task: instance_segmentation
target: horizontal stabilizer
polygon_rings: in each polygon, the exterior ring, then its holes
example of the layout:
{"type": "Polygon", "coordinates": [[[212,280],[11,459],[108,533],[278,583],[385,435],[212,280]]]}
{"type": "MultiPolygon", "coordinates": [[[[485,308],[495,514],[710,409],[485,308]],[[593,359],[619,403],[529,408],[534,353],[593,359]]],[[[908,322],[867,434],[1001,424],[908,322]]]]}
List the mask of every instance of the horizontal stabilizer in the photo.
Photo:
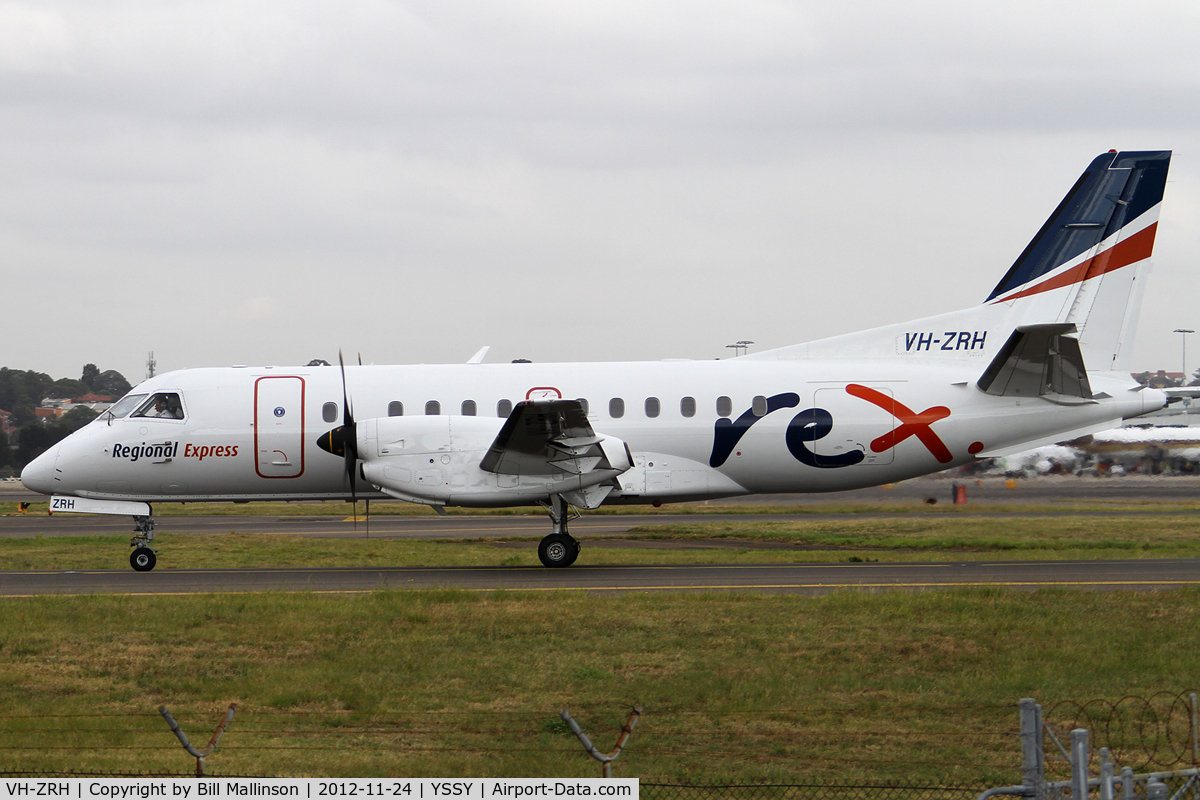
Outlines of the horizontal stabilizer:
{"type": "Polygon", "coordinates": [[[1076,332],[1072,322],[1020,326],[1014,331],[978,381],[978,388],[990,395],[1009,397],[1038,397],[1064,404],[1076,404],[1094,402],[1078,340],[1065,334],[1076,332]]]}

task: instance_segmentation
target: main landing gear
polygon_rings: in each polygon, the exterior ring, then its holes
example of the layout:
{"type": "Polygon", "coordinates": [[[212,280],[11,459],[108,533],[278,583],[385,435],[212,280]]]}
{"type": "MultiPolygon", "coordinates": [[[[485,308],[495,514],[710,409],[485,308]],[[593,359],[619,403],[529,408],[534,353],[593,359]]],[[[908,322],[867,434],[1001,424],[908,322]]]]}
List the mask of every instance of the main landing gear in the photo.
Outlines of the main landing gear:
{"type": "Polygon", "coordinates": [[[578,511],[568,505],[562,495],[553,495],[549,504],[541,503],[550,516],[553,526],[553,532],[543,538],[539,544],[538,551],[539,558],[544,566],[552,568],[570,566],[578,557],[581,547],[580,543],[568,533],[568,521],[579,516],[578,511]]]}
{"type": "Polygon", "coordinates": [[[130,565],[136,571],[143,572],[152,570],[156,564],[156,551],[151,546],[154,536],[154,522],[152,516],[134,516],[135,530],[130,545],[133,550],[130,556],[130,565]]]}

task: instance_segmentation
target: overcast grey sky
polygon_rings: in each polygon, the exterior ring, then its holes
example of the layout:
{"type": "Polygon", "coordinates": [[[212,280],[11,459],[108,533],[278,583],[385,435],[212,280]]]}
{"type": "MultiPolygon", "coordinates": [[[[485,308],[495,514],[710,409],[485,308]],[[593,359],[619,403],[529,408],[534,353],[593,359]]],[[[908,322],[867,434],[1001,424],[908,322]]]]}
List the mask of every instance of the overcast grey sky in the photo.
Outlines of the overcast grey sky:
{"type": "MultiPolygon", "coordinates": [[[[754,351],[968,306],[982,301],[1091,159],[1108,148],[1176,150],[1134,362],[1136,369],[1180,367],[1179,327],[1200,328],[1200,3],[1187,2],[844,2],[475,0],[353,3],[140,0],[0,2],[0,254],[4,293],[0,365],[76,378],[87,361],[140,380],[152,349],[160,370],[228,364],[291,364],[361,352],[364,363],[460,362],[490,343],[489,361],[725,358],[729,342],[752,339],[754,351]]],[[[1188,368],[1200,367],[1199,335],[1188,368]]]]}

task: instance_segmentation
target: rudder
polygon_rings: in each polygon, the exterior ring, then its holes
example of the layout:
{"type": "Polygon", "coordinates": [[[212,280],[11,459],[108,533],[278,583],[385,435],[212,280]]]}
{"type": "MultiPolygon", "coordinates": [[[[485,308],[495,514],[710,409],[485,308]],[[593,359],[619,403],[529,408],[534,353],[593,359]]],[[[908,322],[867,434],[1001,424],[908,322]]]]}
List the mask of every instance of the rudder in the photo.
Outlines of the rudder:
{"type": "Polygon", "coordinates": [[[985,302],[1028,305],[1028,312],[1018,315],[1027,323],[1073,323],[1077,329],[1084,359],[1091,370],[1127,369],[1143,281],[1156,234],[1158,217],[1172,151],[1109,152],[1095,158],[985,302]]]}

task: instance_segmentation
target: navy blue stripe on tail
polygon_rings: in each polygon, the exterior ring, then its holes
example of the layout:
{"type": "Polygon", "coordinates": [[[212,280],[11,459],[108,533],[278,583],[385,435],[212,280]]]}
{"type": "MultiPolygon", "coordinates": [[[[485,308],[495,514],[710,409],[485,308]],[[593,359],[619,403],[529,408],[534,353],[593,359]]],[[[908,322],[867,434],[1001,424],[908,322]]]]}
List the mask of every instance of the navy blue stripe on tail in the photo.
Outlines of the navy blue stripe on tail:
{"type": "Polygon", "coordinates": [[[1036,280],[1091,249],[1158,204],[1164,192],[1171,151],[1106,152],[1093,161],[986,300],[992,300],[1036,280]]]}

